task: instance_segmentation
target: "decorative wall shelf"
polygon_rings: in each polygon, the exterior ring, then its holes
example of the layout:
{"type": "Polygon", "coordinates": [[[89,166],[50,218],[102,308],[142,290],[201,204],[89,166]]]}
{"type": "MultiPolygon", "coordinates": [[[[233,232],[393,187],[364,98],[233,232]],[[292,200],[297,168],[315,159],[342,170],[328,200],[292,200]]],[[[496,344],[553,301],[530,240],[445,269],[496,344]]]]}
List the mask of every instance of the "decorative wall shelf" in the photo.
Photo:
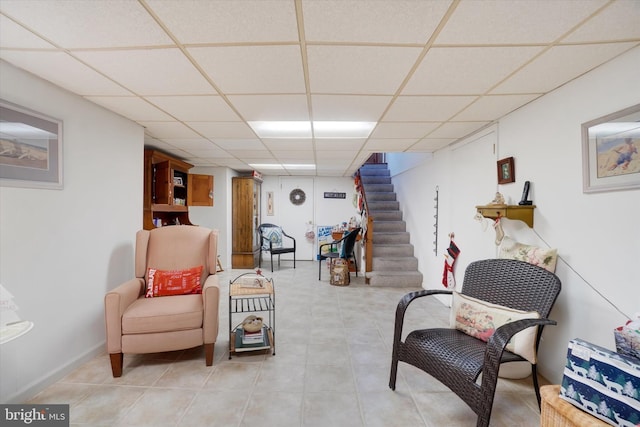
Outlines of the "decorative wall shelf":
{"type": "Polygon", "coordinates": [[[492,204],[486,205],[476,206],[477,212],[481,214],[484,217],[494,219],[505,217],[514,220],[519,220],[524,222],[531,228],[533,228],[534,220],[533,210],[535,209],[536,205],[511,205],[492,204]]]}

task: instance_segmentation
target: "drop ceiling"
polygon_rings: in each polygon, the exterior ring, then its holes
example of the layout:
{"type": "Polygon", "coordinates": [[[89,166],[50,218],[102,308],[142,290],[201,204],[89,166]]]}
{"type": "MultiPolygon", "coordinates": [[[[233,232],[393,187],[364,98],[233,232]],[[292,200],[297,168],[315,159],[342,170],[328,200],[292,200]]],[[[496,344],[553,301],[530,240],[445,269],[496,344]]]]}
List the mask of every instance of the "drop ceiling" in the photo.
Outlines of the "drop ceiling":
{"type": "Polygon", "coordinates": [[[121,0],[0,0],[0,58],[142,125],[145,129],[145,145],[167,151],[197,166],[227,167],[242,171],[260,168],[248,164],[315,164],[316,170],[261,170],[266,174],[334,176],[350,176],[374,152],[430,153],[475,132],[516,109],[640,45],[640,1],[634,0],[460,0],[239,0],[233,1],[121,0]],[[316,137],[301,139],[260,138],[247,123],[253,121],[370,121],[378,123],[367,138],[324,139],[316,137]]]}

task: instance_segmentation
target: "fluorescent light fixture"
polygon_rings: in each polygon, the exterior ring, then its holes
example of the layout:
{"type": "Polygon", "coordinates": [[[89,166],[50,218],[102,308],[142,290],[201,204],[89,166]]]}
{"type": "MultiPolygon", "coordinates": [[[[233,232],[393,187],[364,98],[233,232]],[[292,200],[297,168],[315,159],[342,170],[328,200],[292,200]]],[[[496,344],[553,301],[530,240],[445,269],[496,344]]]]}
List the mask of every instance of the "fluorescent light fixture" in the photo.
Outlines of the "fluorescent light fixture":
{"type": "MultiPolygon", "coordinates": [[[[261,138],[312,138],[311,122],[305,121],[250,121],[249,124],[256,134],[261,138]]],[[[313,135],[317,138],[364,138],[368,137],[375,126],[376,122],[333,121],[332,121],[313,121],[313,135]]]]}
{"type": "Polygon", "coordinates": [[[257,135],[261,138],[311,138],[311,124],[307,121],[250,121],[248,123],[257,135]]]}
{"type": "Polygon", "coordinates": [[[367,138],[375,126],[377,122],[363,122],[341,121],[313,121],[314,136],[317,138],[367,138]]]}

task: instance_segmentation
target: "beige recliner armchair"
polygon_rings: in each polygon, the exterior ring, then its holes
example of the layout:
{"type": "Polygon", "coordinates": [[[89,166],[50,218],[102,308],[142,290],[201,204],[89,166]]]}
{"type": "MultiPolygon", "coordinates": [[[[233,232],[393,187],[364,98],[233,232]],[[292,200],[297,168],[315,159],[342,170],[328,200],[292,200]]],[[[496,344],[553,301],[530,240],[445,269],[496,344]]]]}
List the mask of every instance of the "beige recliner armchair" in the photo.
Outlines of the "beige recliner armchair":
{"type": "Polygon", "coordinates": [[[204,344],[206,365],[211,366],[213,362],[214,346],[218,334],[219,324],[219,281],[216,275],[218,231],[196,226],[180,225],[138,231],[136,235],[135,262],[135,277],[107,293],[105,299],[106,345],[110,357],[113,377],[121,377],[124,353],[135,354],[171,351],[196,347],[204,344]],[[148,268],[162,270],[182,270],[203,265],[200,283],[203,293],[145,298],[148,280],[148,268]]]}

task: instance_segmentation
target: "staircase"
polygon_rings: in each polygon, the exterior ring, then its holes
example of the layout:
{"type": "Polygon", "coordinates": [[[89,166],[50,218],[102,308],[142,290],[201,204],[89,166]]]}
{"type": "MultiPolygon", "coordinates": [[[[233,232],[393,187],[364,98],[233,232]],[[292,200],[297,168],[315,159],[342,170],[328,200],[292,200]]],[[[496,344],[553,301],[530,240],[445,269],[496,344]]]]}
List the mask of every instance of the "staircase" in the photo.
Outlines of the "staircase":
{"type": "Polygon", "coordinates": [[[414,254],[414,249],[410,241],[410,235],[406,230],[406,224],[403,220],[401,211],[391,181],[390,174],[386,164],[366,164],[360,168],[360,174],[366,197],[369,216],[373,218],[373,262],[372,271],[365,274],[369,284],[373,286],[396,287],[422,287],[423,275],[418,270],[418,261],[414,254]]]}

